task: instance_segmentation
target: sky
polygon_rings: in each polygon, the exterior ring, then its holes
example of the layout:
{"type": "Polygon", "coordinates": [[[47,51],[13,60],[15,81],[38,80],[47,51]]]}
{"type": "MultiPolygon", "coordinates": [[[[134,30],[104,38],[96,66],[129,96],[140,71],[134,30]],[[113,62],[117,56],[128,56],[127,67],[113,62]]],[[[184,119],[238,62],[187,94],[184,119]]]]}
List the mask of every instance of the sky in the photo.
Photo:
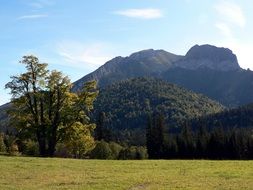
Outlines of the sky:
{"type": "Polygon", "coordinates": [[[4,89],[5,84],[10,81],[10,76],[22,73],[24,69],[19,62],[24,55],[34,54],[42,61],[48,63],[50,69],[57,69],[70,77],[73,82],[96,69],[115,56],[127,56],[131,53],[145,49],[163,49],[169,52],[181,55],[185,55],[190,48],[196,44],[208,44],[231,49],[237,56],[239,63],[242,68],[253,70],[253,63],[252,59],[253,47],[253,0],[247,0],[136,0],[15,0],[0,0],[0,105],[10,101],[9,91],[4,89]]]}

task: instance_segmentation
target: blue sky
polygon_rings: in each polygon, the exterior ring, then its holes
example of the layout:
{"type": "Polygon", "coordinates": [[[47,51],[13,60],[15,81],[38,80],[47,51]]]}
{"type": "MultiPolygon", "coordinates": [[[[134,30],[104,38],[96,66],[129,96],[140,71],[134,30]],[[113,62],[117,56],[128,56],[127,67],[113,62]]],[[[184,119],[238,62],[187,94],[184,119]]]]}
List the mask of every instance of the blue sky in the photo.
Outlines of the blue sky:
{"type": "Polygon", "coordinates": [[[39,57],[41,61],[49,63],[50,69],[61,70],[74,81],[94,70],[110,59],[118,55],[126,56],[136,51],[152,48],[157,49],[164,49],[173,53],[184,55],[190,47],[196,44],[210,44],[230,48],[238,57],[240,67],[253,69],[253,63],[251,59],[253,48],[253,0],[238,1],[228,0],[67,0],[0,0],[0,43],[0,105],[9,101],[8,91],[4,89],[4,85],[8,82],[11,75],[21,73],[23,69],[18,62],[24,54],[33,54],[39,57]]]}

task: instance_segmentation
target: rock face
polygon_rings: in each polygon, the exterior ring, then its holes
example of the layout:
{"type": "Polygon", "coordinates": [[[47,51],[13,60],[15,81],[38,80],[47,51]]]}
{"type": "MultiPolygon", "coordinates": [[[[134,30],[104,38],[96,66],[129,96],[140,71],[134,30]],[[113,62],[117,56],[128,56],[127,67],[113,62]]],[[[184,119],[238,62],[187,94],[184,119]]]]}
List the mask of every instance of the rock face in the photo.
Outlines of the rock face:
{"type": "Polygon", "coordinates": [[[239,64],[238,63],[236,55],[230,50],[226,48],[218,48],[214,46],[208,45],[196,45],[190,49],[187,53],[185,57],[179,61],[175,63],[174,67],[178,67],[188,69],[195,70],[201,68],[207,68],[220,71],[224,71],[239,70],[240,68],[239,64]]]}

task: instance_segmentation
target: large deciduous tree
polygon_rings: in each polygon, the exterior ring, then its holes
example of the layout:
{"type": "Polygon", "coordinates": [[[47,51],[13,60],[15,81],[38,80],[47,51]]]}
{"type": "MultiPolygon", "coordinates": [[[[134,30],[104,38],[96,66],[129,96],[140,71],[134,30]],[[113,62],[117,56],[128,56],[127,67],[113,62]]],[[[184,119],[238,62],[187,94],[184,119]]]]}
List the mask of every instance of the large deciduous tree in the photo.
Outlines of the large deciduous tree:
{"type": "Polygon", "coordinates": [[[96,82],[94,81],[89,82],[84,85],[83,91],[75,94],[71,92],[72,85],[68,77],[57,71],[48,71],[46,63],[40,63],[37,57],[31,55],[27,56],[24,56],[20,63],[25,64],[26,72],[12,77],[10,82],[6,84],[6,88],[11,90],[13,108],[10,112],[12,124],[17,128],[19,133],[26,137],[35,139],[39,143],[40,156],[53,156],[55,151],[56,144],[60,141],[73,140],[73,135],[75,138],[86,139],[83,135],[91,135],[89,131],[94,129],[94,125],[91,124],[88,115],[93,107],[93,103],[98,93],[96,89],[96,82]],[[74,135],[78,130],[79,136],[74,135]]]}

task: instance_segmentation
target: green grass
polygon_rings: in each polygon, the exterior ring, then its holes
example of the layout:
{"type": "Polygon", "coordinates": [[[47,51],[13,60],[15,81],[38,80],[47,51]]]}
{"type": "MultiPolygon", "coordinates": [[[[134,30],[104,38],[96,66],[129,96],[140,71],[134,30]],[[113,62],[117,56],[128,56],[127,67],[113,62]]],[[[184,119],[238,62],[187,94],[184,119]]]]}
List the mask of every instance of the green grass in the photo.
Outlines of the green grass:
{"type": "Polygon", "coordinates": [[[151,160],[139,161],[120,161],[86,160],[38,158],[22,157],[10,157],[0,156],[0,189],[22,189],[26,190],[35,189],[49,189],[53,190],[62,189],[73,189],[118,190],[122,189],[129,190],[139,190],[152,189],[157,190],[164,189],[168,190],[173,189],[224,189],[253,189],[253,161],[229,161],[181,160],[161,160],[155,161],[151,160]]]}

